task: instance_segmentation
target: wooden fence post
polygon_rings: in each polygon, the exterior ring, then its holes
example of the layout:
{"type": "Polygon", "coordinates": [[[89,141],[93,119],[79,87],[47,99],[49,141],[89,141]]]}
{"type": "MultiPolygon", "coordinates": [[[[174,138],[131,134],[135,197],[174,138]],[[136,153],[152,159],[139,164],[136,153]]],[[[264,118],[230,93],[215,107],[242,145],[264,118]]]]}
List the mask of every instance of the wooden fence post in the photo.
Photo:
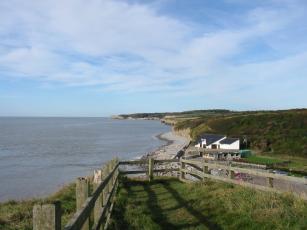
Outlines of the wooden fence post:
{"type": "Polygon", "coordinates": [[[33,230],[61,230],[61,203],[58,201],[52,204],[42,204],[34,205],[33,210],[33,230]]]}
{"type": "Polygon", "coordinates": [[[183,179],[185,179],[185,172],[182,171],[185,169],[185,163],[181,161],[183,160],[181,158],[180,161],[180,177],[181,181],[183,179]]]}
{"type": "MultiPolygon", "coordinates": [[[[109,189],[108,191],[108,186],[105,186],[105,187],[102,192],[103,195],[102,200],[103,206],[107,205],[106,204],[108,193],[109,189]]],[[[102,170],[102,180],[105,180],[106,176],[107,178],[108,172],[108,166],[106,165],[105,164],[102,170]]]]}
{"type": "MultiPolygon", "coordinates": [[[[112,172],[113,168],[113,164],[112,161],[109,161],[107,165],[108,167],[108,175],[112,172]]],[[[111,193],[112,189],[112,184],[113,180],[111,177],[108,183],[108,192],[111,193]]]]}
{"type": "MultiPolygon", "coordinates": [[[[114,185],[116,176],[116,172],[115,171],[112,177],[112,185],[114,185]]],[[[115,157],[112,161],[112,171],[115,167],[116,165],[116,161],[115,157]]]]}
{"type": "MultiPolygon", "coordinates": [[[[119,168],[117,168],[117,170],[115,172],[115,178],[117,178],[119,174],[119,168]]],[[[115,159],[115,167],[119,162],[119,161],[117,157],[115,159]]],[[[118,179],[116,182],[116,187],[118,184],[118,179]]]]}
{"type": "Polygon", "coordinates": [[[273,188],[273,178],[269,177],[266,178],[266,183],[268,187],[273,188]]]}
{"type": "Polygon", "coordinates": [[[235,179],[235,172],[234,171],[230,169],[228,172],[229,174],[229,179],[235,179]]]}
{"type": "MultiPolygon", "coordinates": [[[[209,170],[208,166],[204,165],[203,168],[203,173],[205,174],[209,174],[209,170]]],[[[204,180],[207,178],[204,176],[203,179],[204,180]]]]}
{"type": "MultiPolygon", "coordinates": [[[[81,177],[77,179],[76,184],[76,203],[77,211],[81,209],[82,209],[82,207],[89,195],[89,183],[87,178],[81,177]]],[[[82,230],[89,230],[89,220],[90,219],[86,220],[82,228],[82,230]]]]}
{"type": "MultiPolygon", "coordinates": [[[[102,207],[102,193],[97,199],[95,203],[94,210],[94,222],[95,226],[97,224],[99,220],[102,207]]],[[[93,190],[95,191],[99,186],[102,180],[102,170],[94,170],[93,185],[93,190]]],[[[102,228],[103,227],[99,228],[102,229],[102,228]]]]}
{"type": "MultiPolygon", "coordinates": [[[[107,229],[110,219],[112,207],[112,203],[114,198],[114,193],[113,196],[109,198],[111,203],[110,205],[107,209],[106,216],[106,221],[104,227],[104,229],[107,229]]],[[[115,170],[109,181],[108,186],[108,195],[111,196],[112,190],[115,185],[116,172],[115,170]]],[[[115,158],[108,162],[107,167],[107,172],[106,176],[108,176],[114,169],[116,165],[116,160],[115,158]]],[[[104,206],[106,206],[107,205],[106,200],[107,199],[103,199],[104,201],[104,206]]]]}
{"type": "Polygon", "coordinates": [[[153,179],[153,173],[154,163],[154,159],[150,157],[148,160],[148,177],[149,181],[152,181],[153,179]]]}

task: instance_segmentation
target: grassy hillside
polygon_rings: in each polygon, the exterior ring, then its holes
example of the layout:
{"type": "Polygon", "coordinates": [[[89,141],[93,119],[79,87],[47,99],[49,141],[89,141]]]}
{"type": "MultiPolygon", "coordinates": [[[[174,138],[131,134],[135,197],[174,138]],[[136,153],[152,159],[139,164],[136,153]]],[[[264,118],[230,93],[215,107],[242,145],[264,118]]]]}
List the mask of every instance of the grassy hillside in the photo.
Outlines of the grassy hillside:
{"type": "Polygon", "coordinates": [[[45,199],[34,199],[22,201],[9,201],[4,203],[0,203],[0,229],[7,230],[32,230],[32,213],[33,205],[39,203],[50,203],[57,200],[61,200],[61,207],[63,212],[62,225],[66,223],[75,211],[75,186],[76,185],[72,184],[65,187],[55,194],[45,199]]]}
{"type": "Polygon", "coordinates": [[[220,116],[210,117],[206,116],[193,120],[188,120],[180,122],[175,125],[176,130],[189,127],[191,128],[191,135],[194,140],[203,133],[218,133],[225,134],[229,136],[238,137],[242,139],[246,137],[248,141],[248,147],[257,150],[274,154],[280,154],[307,157],[307,110],[289,110],[291,111],[267,112],[243,114],[237,114],[229,116],[220,116]]]}
{"type": "Polygon", "coordinates": [[[163,179],[156,180],[151,183],[145,181],[127,180],[123,181],[117,198],[115,207],[112,217],[112,222],[111,229],[155,229],[251,229],[307,229],[307,203],[292,196],[288,195],[280,195],[252,190],[239,186],[229,185],[229,184],[210,181],[203,183],[184,184],[175,179],[163,179]]]}

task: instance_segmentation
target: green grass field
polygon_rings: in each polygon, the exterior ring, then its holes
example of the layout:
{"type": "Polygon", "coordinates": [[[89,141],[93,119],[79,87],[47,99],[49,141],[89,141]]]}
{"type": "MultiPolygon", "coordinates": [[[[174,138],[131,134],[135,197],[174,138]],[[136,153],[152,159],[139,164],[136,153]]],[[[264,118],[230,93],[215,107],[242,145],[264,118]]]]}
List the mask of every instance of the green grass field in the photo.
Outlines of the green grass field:
{"type": "Polygon", "coordinates": [[[283,160],[281,159],[276,158],[267,156],[263,156],[253,155],[247,158],[244,158],[245,161],[249,163],[259,164],[263,164],[267,165],[279,163],[283,162],[283,160]]]}
{"type": "Polygon", "coordinates": [[[182,183],[176,179],[162,179],[156,180],[151,183],[143,181],[129,180],[124,180],[121,185],[112,217],[111,229],[222,229],[307,229],[307,203],[290,195],[279,195],[271,193],[267,193],[219,182],[208,181],[204,183],[186,184],[182,183]]]}

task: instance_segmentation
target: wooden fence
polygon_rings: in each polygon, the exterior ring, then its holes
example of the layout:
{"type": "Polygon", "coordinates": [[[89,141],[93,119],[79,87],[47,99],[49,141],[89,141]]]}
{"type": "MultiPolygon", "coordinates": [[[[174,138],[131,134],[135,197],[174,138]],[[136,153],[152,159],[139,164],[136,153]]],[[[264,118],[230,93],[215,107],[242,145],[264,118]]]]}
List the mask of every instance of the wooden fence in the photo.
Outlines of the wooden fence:
{"type": "Polygon", "coordinates": [[[120,165],[136,165],[140,166],[141,169],[135,170],[121,170],[120,173],[124,175],[131,174],[142,174],[146,173],[148,176],[150,182],[153,178],[154,173],[166,173],[179,172],[179,168],[171,167],[156,169],[154,166],[158,164],[173,163],[179,163],[180,160],[178,159],[157,160],[150,158],[147,160],[138,160],[126,161],[122,161],[121,160],[120,165]]]}
{"type": "MultiPolygon", "coordinates": [[[[199,160],[182,159],[156,160],[150,158],[147,160],[119,161],[115,159],[109,162],[100,170],[95,170],[93,180],[93,194],[89,196],[89,178],[78,178],[76,182],[76,212],[72,218],[65,227],[64,230],[87,230],[91,228],[96,230],[107,229],[110,217],[114,204],[114,199],[118,184],[118,178],[119,174],[127,175],[128,174],[147,174],[149,181],[153,180],[155,173],[166,175],[169,173],[174,176],[178,176],[181,181],[188,182],[192,178],[186,175],[191,175],[195,178],[202,180],[206,178],[223,181],[229,183],[237,184],[253,188],[267,191],[282,192],[274,187],[274,180],[282,180],[291,183],[297,183],[306,186],[307,182],[306,178],[300,178],[269,173],[263,170],[257,170],[204,162],[199,160]],[[254,184],[247,182],[238,180],[234,177],[236,173],[241,173],[266,178],[266,185],[261,185],[254,184]],[[221,169],[228,172],[227,177],[212,175],[209,171],[213,169],[221,169]],[[133,166],[138,165],[137,169],[128,170],[118,169],[124,165],[133,166]],[[93,212],[93,223],[90,223],[90,217],[93,212]],[[155,168],[155,165],[164,165],[165,167],[155,168]],[[165,164],[171,164],[171,166],[165,166],[165,164]]],[[[61,204],[57,202],[52,204],[35,205],[33,209],[33,230],[61,230],[61,204]]],[[[303,199],[307,199],[306,192],[305,195],[299,194],[303,199]]]]}
{"type": "MultiPolygon", "coordinates": [[[[199,160],[184,159],[176,160],[175,159],[169,160],[157,160],[149,159],[148,168],[144,167],[142,170],[122,171],[120,172],[124,174],[136,174],[147,173],[149,177],[152,181],[154,173],[165,173],[172,172],[174,176],[176,171],[179,179],[185,182],[191,181],[191,177],[186,175],[191,175],[195,178],[202,180],[206,178],[217,180],[229,183],[236,184],[260,190],[280,193],[283,192],[290,192],[306,200],[307,200],[307,179],[303,178],[271,173],[263,169],[257,169],[243,168],[247,165],[233,162],[234,165],[228,165],[217,163],[210,163],[199,160]],[[265,184],[258,184],[245,181],[236,177],[238,174],[256,177],[265,179],[265,184]],[[175,162],[179,163],[179,167],[177,168],[170,167],[162,169],[156,169],[154,165],[164,163],[175,163],[175,162]],[[226,176],[218,175],[214,175],[209,171],[214,169],[223,170],[226,172],[226,176]],[[291,189],[291,184],[301,186],[303,190],[299,192],[291,189]],[[278,181],[287,185],[285,189],[277,188],[276,183],[278,181]]],[[[146,165],[146,161],[142,160],[137,160],[135,161],[124,161],[120,162],[120,165],[146,165]]]]}
{"type": "Polygon", "coordinates": [[[279,192],[277,193],[285,192],[285,190],[281,190],[275,187],[274,186],[274,181],[278,180],[288,184],[293,183],[298,184],[304,186],[305,191],[299,193],[290,189],[288,189],[289,192],[293,192],[295,195],[299,195],[302,199],[307,199],[307,193],[306,189],[307,181],[305,178],[294,177],[285,175],[274,174],[263,170],[251,169],[236,167],[231,165],[227,166],[227,165],[216,164],[204,162],[194,160],[180,159],[181,164],[180,171],[181,172],[180,179],[185,182],[187,179],[185,175],[187,174],[191,175],[200,179],[210,178],[211,179],[223,181],[229,183],[238,184],[244,186],[258,189],[266,191],[279,192]],[[266,182],[265,185],[261,185],[252,183],[245,181],[236,179],[235,175],[238,173],[241,173],[252,176],[258,177],[265,178],[266,182]],[[208,169],[221,169],[227,171],[227,177],[216,175],[212,175],[208,169]]]}
{"type": "MultiPolygon", "coordinates": [[[[107,228],[114,203],[115,194],[118,186],[119,164],[118,159],[114,159],[103,166],[101,170],[95,170],[94,173],[93,179],[87,178],[78,178],[76,182],[76,212],[64,228],[66,230],[84,230],[93,229],[98,230],[107,228]],[[89,183],[92,182],[93,192],[91,196],[89,196],[89,183]],[[93,223],[90,223],[90,218],[93,214],[93,223]]],[[[61,230],[61,205],[59,201],[53,204],[38,204],[33,207],[33,230],[61,230]]]]}

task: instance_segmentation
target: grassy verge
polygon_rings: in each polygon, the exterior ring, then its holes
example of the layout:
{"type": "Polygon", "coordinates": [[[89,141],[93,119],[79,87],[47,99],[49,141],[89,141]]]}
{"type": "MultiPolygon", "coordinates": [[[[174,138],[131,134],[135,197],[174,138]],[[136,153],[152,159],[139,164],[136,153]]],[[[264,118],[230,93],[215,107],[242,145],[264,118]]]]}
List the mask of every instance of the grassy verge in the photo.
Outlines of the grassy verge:
{"type": "Polygon", "coordinates": [[[34,204],[39,203],[47,203],[52,202],[56,200],[60,200],[61,202],[63,212],[62,221],[63,225],[67,222],[75,210],[75,185],[71,184],[63,188],[59,191],[53,195],[45,199],[33,199],[25,201],[9,201],[4,203],[0,203],[0,229],[7,230],[28,230],[32,229],[32,209],[34,204]]]}
{"type": "Polygon", "coordinates": [[[274,156],[274,157],[284,161],[289,161],[290,163],[288,165],[284,166],[284,168],[289,169],[296,171],[301,171],[307,173],[307,157],[298,157],[282,155],[277,155],[279,156],[274,156]]]}
{"type": "Polygon", "coordinates": [[[253,155],[251,156],[246,158],[242,158],[247,162],[250,163],[259,164],[263,164],[268,165],[272,164],[281,163],[284,161],[282,160],[274,157],[264,156],[253,155]]]}
{"type": "Polygon", "coordinates": [[[307,203],[290,195],[279,195],[271,193],[266,193],[224,183],[209,181],[203,183],[185,184],[175,179],[164,179],[156,180],[150,183],[144,181],[130,180],[127,179],[122,181],[112,216],[111,229],[222,229],[307,229],[307,203]]]}
{"type": "Polygon", "coordinates": [[[297,157],[282,155],[271,155],[263,154],[261,155],[253,155],[249,157],[243,159],[245,162],[257,164],[264,164],[269,166],[274,169],[277,169],[287,171],[293,174],[294,175],[307,175],[307,159],[302,157],[297,157]]]}

